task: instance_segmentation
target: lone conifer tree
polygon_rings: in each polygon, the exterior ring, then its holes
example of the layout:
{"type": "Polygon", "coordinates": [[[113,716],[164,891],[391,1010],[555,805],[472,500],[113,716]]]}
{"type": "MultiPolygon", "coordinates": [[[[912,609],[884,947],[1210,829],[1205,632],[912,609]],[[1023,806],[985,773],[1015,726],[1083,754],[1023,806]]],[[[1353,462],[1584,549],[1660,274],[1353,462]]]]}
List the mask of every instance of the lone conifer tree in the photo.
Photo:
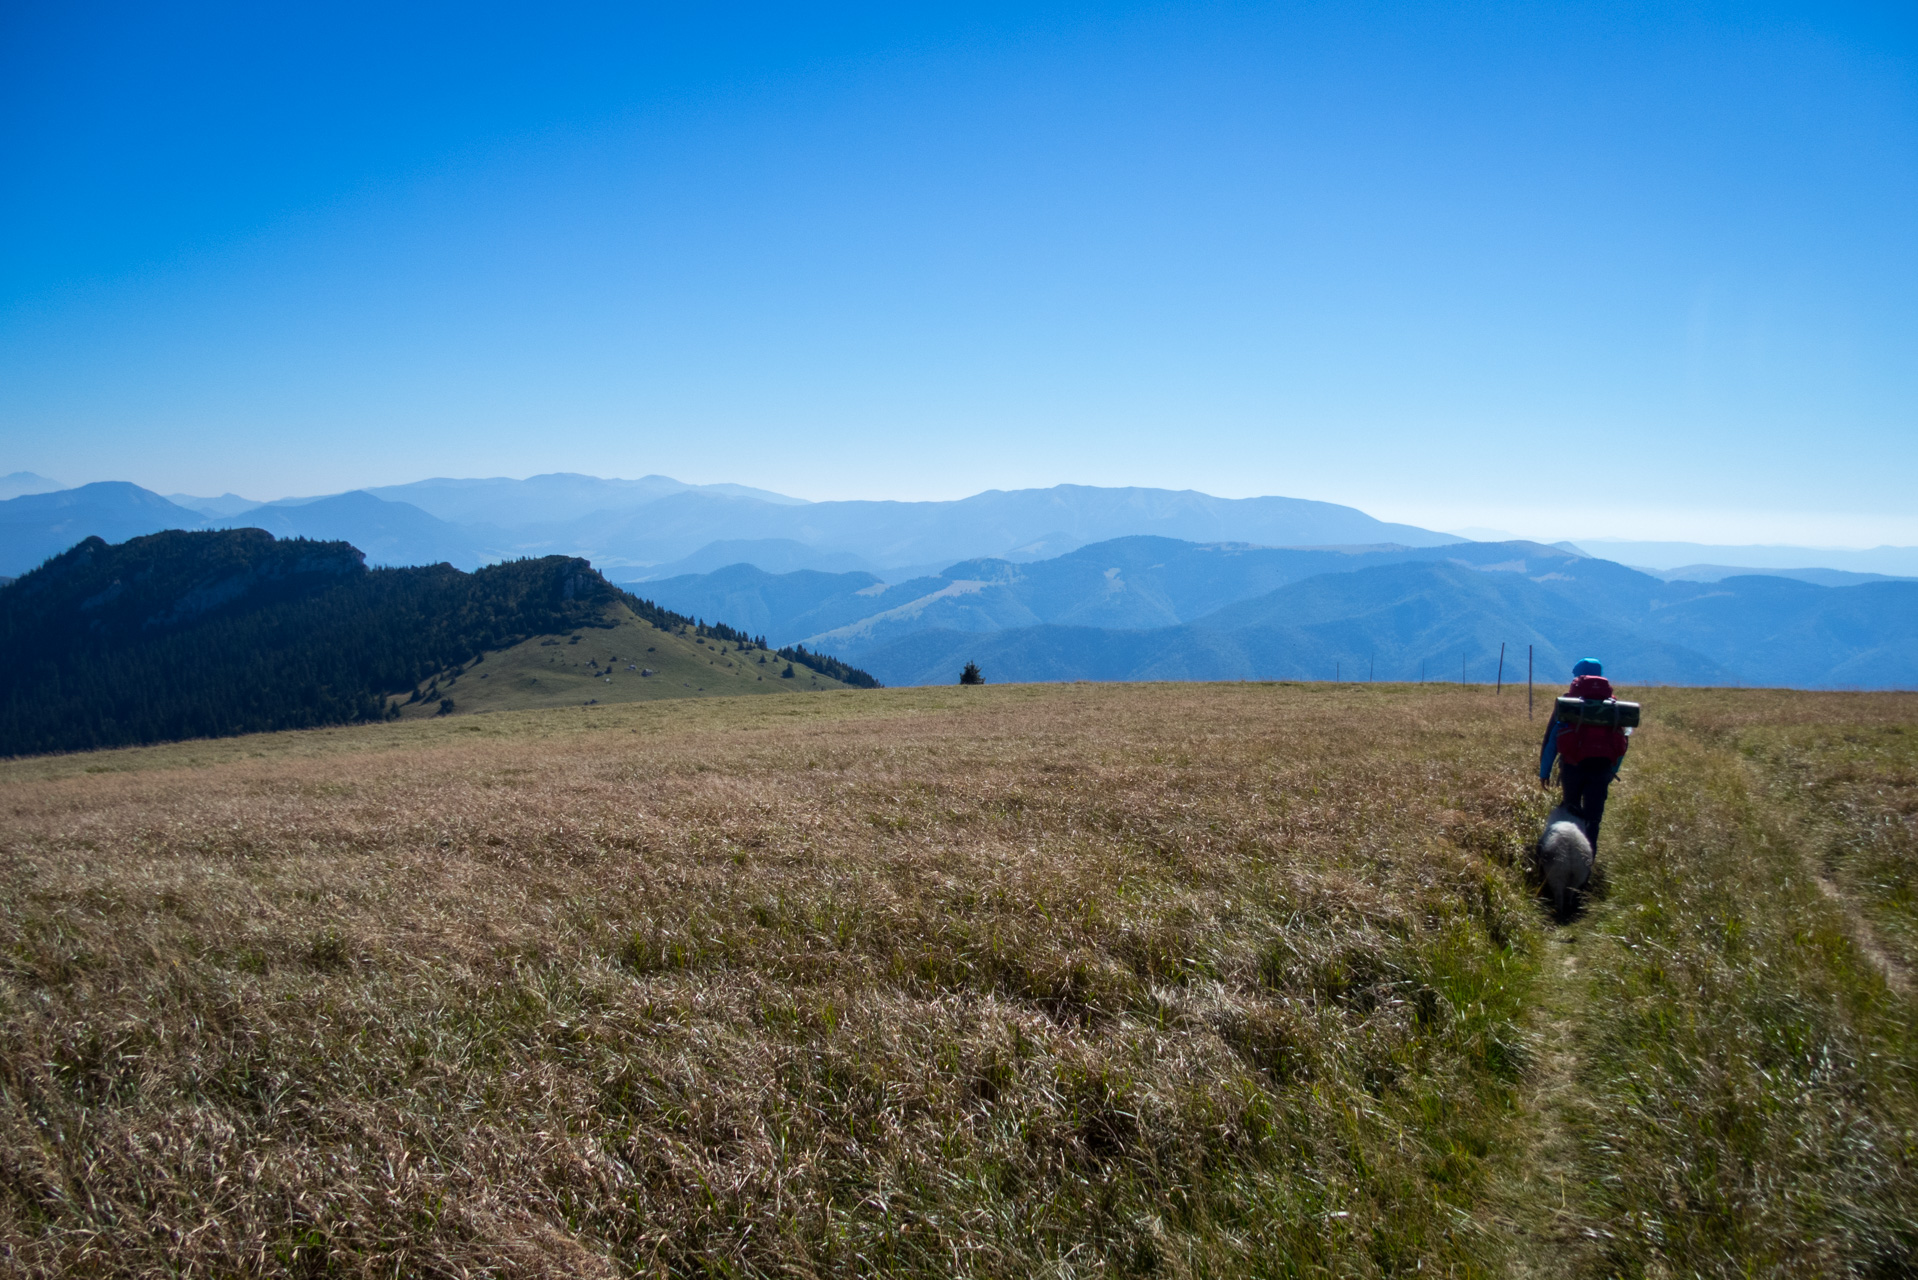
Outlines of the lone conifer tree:
{"type": "Polygon", "coordinates": [[[985,683],[981,671],[976,662],[968,661],[963,670],[959,682],[963,685],[981,685],[985,683]]]}

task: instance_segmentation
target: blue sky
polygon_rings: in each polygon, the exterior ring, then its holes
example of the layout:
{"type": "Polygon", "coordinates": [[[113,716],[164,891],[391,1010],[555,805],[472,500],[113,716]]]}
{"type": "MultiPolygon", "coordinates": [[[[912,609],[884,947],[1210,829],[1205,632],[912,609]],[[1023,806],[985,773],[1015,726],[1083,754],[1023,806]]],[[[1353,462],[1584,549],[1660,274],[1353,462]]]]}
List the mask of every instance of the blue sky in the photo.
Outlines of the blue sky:
{"type": "Polygon", "coordinates": [[[1918,544],[1918,38],[1909,6],[1147,5],[872,8],[600,6],[117,6],[13,3],[0,12],[0,469],[270,498],[427,477],[573,471],[748,483],[809,497],[935,497],[1069,481],[1321,497],[1434,527],[1487,526],[1536,535],[1918,544]]]}

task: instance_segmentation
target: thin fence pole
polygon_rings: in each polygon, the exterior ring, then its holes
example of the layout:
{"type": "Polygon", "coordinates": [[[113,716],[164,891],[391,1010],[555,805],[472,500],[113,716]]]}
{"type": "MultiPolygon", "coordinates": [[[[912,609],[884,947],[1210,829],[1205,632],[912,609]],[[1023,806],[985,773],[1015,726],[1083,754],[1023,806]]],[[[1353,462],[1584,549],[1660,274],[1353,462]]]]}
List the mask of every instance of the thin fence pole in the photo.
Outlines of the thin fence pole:
{"type": "Polygon", "coordinates": [[[1502,641],[1498,665],[1498,669],[1495,687],[1495,696],[1502,692],[1502,669],[1506,645],[1502,641]]]}
{"type": "Polygon", "coordinates": [[[1528,708],[1528,720],[1533,719],[1533,646],[1528,644],[1527,704],[1528,708]]]}
{"type": "Polygon", "coordinates": [[[1461,659],[1461,687],[1467,683],[1466,672],[1467,657],[1462,652],[1461,659]]]}

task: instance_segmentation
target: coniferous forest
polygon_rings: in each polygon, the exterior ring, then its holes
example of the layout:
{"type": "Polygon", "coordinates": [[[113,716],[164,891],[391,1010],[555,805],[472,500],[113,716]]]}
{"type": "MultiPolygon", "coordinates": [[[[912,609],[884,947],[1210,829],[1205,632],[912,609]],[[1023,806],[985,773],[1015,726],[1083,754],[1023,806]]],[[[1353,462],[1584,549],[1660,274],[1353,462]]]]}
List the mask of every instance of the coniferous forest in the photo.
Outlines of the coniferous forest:
{"type": "Polygon", "coordinates": [[[809,651],[802,644],[780,648],[775,652],[777,656],[790,662],[805,666],[823,675],[855,687],[878,688],[880,683],[869,673],[826,654],[809,651]]]}
{"type": "Polygon", "coordinates": [[[17,755],[378,720],[387,715],[388,695],[409,691],[429,675],[529,637],[603,625],[607,606],[622,600],[650,622],[666,628],[698,624],[619,591],[581,558],[558,556],[504,563],[465,573],[448,566],[367,569],[363,555],[348,543],[277,539],[258,529],[225,531],[168,531],[112,545],[91,537],[0,590],[0,754],[17,755]]]}

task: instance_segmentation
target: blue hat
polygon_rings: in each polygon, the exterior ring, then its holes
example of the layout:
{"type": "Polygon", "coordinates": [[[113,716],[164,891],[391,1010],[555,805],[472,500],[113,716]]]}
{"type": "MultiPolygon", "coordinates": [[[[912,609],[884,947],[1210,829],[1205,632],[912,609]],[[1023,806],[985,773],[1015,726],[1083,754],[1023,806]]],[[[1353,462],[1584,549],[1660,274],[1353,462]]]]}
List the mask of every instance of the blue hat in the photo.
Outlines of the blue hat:
{"type": "Polygon", "coordinates": [[[1575,677],[1588,675],[1597,676],[1603,676],[1602,662],[1594,658],[1587,657],[1576,662],[1572,669],[1572,673],[1575,677]]]}

